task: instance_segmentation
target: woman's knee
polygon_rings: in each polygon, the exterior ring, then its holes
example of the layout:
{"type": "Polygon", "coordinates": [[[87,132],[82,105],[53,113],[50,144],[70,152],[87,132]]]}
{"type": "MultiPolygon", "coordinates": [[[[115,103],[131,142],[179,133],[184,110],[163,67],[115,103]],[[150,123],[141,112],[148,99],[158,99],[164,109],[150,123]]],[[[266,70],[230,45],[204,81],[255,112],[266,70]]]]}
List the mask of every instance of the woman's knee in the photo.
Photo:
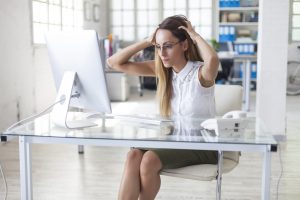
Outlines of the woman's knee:
{"type": "Polygon", "coordinates": [[[134,149],[134,148],[130,150],[127,154],[127,161],[131,163],[133,162],[137,162],[140,163],[142,159],[143,155],[143,151],[142,151],[138,149],[134,149]]]}
{"type": "Polygon", "coordinates": [[[147,151],[143,156],[140,167],[140,170],[141,176],[145,176],[151,174],[159,173],[162,167],[162,164],[158,156],[152,151],[147,151]]]}

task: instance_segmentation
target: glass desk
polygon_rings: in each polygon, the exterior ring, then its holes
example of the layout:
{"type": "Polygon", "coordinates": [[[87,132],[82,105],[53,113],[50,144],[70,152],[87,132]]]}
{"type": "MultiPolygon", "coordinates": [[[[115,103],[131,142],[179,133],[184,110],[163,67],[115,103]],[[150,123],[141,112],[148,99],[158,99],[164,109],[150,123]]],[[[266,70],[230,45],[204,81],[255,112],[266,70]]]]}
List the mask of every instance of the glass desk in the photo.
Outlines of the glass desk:
{"type": "MultiPolygon", "coordinates": [[[[203,120],[199,119],[185,118],[175,118],[172,123],[163,123],[160,125],[152,125],[122,121],[113,118],[99,119],[91,119],[99,126],[73,130],[58,127],[53,124],[50,114],[46,114],[30,122],[2,134],[8,136],[19,136],[20,168],[21,196],[22,200],[32,200],[31,156],[31,143],[52,144],[64,144],[85,145],[130,147],[149,148],[186,149],[201,150],[231,151],[252,152],[258,152],[263,153],[262,196],[264,200],[270,199],[271,152],[277,150],[277,143],[274,139],[271,133],[265,132],[263,127],[259,120],[254,118],[249,118],[247,128],[242,132],[229,132],[216,136],[213,131],[208,131],[201,128],[200,124],[203,120]]],[[[79,114],[74,113],[71,117],[73,119],[79,119],[83,117],[79,114]]]]}

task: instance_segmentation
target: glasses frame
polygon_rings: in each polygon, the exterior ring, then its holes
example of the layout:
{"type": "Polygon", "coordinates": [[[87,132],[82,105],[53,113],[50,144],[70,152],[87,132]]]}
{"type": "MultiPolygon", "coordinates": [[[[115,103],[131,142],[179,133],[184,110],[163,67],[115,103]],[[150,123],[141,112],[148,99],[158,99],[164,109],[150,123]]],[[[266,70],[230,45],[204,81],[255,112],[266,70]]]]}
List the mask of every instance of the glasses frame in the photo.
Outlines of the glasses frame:
{"type": "Polygon", "coordinates": [[[183,41],[178,40],[180,41],[174,42],[176,43],[171,43],[171,42],[167,44],[165,44],[161,46],[158,44],[154,44],[154,48],[161,52],[165,49],[165,50],[169,50],[173,49],[174,46],[182,42],[183,41]]]}

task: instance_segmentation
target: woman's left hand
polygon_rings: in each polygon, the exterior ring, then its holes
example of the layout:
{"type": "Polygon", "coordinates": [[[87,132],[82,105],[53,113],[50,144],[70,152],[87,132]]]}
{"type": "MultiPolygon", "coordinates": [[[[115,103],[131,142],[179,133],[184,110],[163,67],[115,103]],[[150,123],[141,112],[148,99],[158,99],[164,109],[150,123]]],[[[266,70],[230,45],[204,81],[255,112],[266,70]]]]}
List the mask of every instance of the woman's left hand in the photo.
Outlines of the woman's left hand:
{"type": "Polygon", "coordinates": [[[192,25],[190,21],[187,20],[186,23],[187,27],[183,26],[177,27],[180,29],[184,29],[189,35],[193,41],[195,43],[196,43],[195,38],[196,37],[198,36],[198,33],[194,32],[196,31],[194,30],[192,25]]]}

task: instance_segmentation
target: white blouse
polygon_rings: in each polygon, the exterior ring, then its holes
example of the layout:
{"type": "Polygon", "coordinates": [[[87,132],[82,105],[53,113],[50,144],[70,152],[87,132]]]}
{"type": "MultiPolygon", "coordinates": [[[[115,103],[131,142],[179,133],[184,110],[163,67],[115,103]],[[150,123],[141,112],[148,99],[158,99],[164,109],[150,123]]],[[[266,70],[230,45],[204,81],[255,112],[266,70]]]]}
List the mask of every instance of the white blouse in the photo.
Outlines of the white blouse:
{"type": "Polygon", "coordinates": [[[209,87],[207,88],[202,86],[199,80],[198,76],[199,68],[203,66],[203,62],[196,62],[188,61],[186,65],[179,73],[173,72],[172,77],[173,95],[171,99],[171,106],[172,116],[194,117],[201,118],[206,118],[215,117],[215,107],[214,90],[214,86],[209,87]]]}

